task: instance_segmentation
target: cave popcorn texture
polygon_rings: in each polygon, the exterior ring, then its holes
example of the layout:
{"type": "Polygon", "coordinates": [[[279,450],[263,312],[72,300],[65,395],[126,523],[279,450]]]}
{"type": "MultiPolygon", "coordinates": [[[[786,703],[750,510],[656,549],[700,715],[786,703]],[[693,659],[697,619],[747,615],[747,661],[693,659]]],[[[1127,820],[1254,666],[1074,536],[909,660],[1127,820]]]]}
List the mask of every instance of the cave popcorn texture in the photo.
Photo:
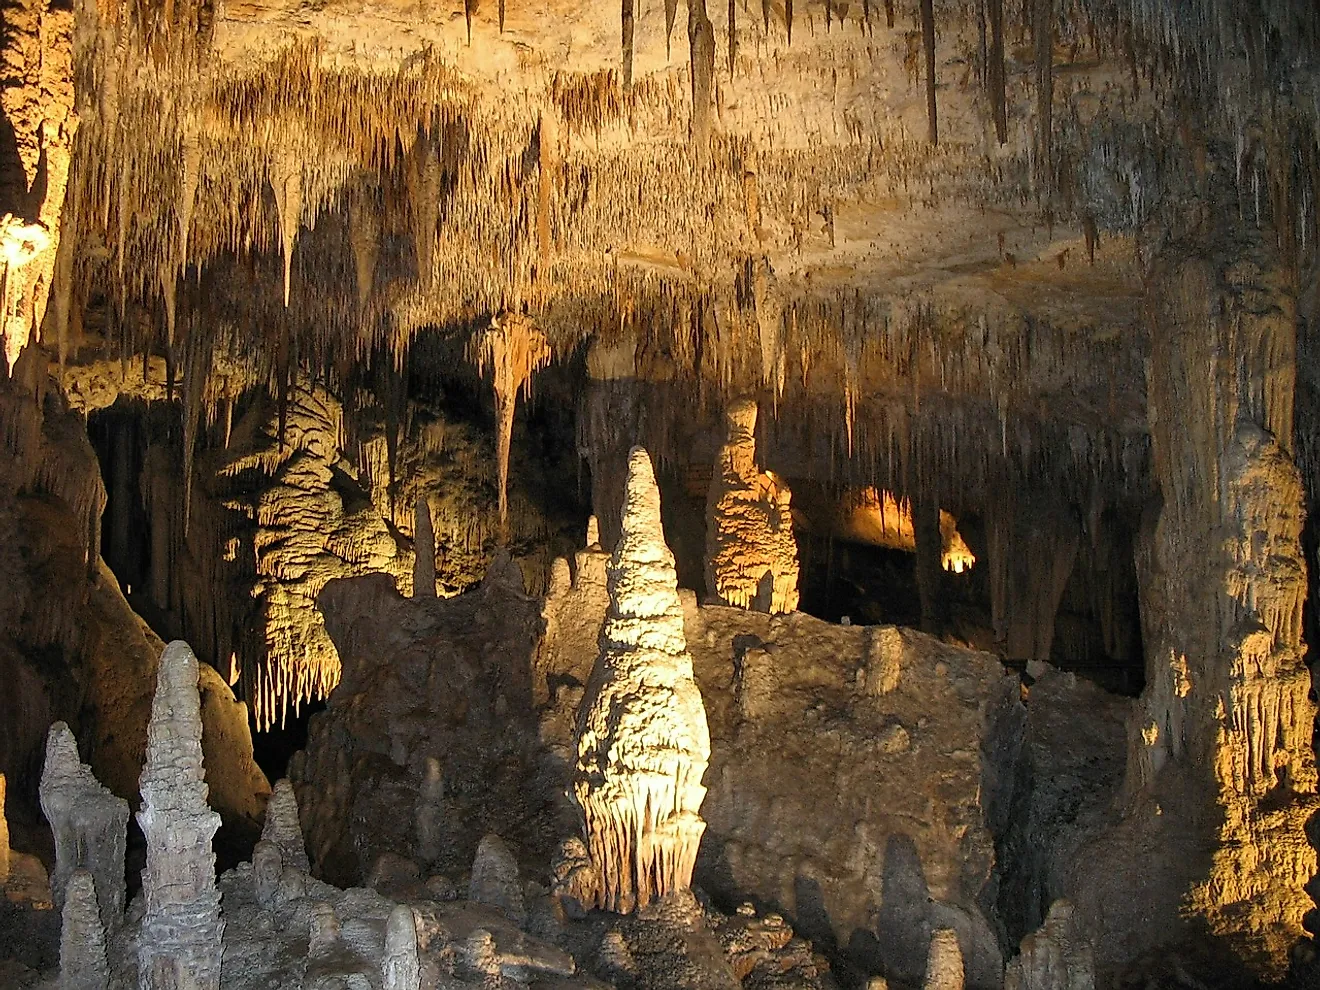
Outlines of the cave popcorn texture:
{"type": "Polygon", "coordinates": [[[577,766],[572,795],[582,815],[590,857],[601,877],[594,906],[627,914],[668,893],[688,888],[705,824],[698,813],[707,789],[700,783],[710,757],[710,740],[705,711],[687,650],[672,554],[664,541],[658,489],[648,453],[640,447],[630,452],[620,539],[609,564],[607,579],[610,604],[601,636],[601,650],[583,701],[577,737],[577,766]]]}

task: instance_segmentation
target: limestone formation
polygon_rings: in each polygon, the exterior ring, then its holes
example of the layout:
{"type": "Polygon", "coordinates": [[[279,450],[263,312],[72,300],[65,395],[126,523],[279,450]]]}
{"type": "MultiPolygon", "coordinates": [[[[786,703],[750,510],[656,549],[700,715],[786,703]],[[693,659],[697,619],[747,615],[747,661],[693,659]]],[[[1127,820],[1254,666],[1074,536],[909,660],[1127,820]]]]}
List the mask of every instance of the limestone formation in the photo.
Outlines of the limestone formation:
{"type": "Polygon", "coordinates": [[[146,761],[140,783],[143,805],[137,816],[148,847],[143,875],[144,915],[138,952],[139,990],[219,990],[224,925],[215,875],[215,857],[210,844],[221,820],[208,806],[202,755],[198,660],[185,642],[168,643],[160,660],[148,736],[146,761]]]}
{"type": "Polygon", "coordinates": [[[257,842],[253,850],[251,863],[253,872],[254,895],[258,904],[267,909],[274,909],[279,893],[279,887],[284,868],[281,853],[278,847],[272,842],[262,839],[257,842]]]}
{"type": "Polygon", "coordinates": [[[553,353],[546,337],[527,317],[517,313],[508,313],[492,319],[491,327],[474,339],[473,356],[479,370],[484,373],[487,368],[491,370],[496,407],[499,515],[506,539],[508,520],[508,474],[513,422],[518,394],[529,391],[532,375],[550,362],[553,353]]]}
{"type": "Polygon", "coordinates": [[[46,758],[40,789],[41,806],[55,838],[56,864],[52,880],[52,892],[57,909],[63,906],[69,879],[78,868],[86,868],[93,878],[102,923],[107,931],[117,928],[124,912],[125,894],[124,865],[128,804],[112,794],[95,779],[89,766],[80,762],[76,741],[66,723],[58,722],[51,726],[47,741],[46,758]]]}
{"type": "MultiPolygon", "coordinates": [[[[849,493],[845,498],[836,527],[837,536],[886,548],[916,552],[918,539],[911,501],[875,487],[866,487],[849,493]]],[[[970,569],[977,560],[958,528],[956,518],[949,512],[941,509],[939,513],[940,565],[945,571],[960,574],[970,569]]]]}
{"type": "Polygon", "coordinates": [[[926,972],[923,984],[923,990],[964,990],[964,964],[956,930],[941,927],[932,933],[928,955],[926,972]]]}
{"type": "Polygon", "coordinates": [[[106,932],[99,913],[93,876],[88,870],[78,868],[69,876],[62,913],[60,948],[60,990],[106,990],[109,978],[109,969],[106,951],[106,932]]]}
{"type": "Polygon", "coordinates": [[[9,830],[6,810],[7,790],[6,776],[0,772],[0,888],[7,881],[10,870],[10,859],[11,855],[9,830]]]}
{"type": "Polygon", "coordinates": [[[725,413],[726,439],[718,454],[707,501],[706,578],[708,592],[718,603],[773,613],[792,612],[798,605],[798,549],[793,533],[790,506],[791,494],[786,484],[771,474],[759,471],[756,462],[755,432],[758,408],[753,400],[739,400],[730,404],[725,413]]]}
{"type": "Polygon", "coordinates": [[[1064,899],[1053,902],[1041,928],[1024,938],[1017,957],[1010,962],[1005,973],[1005,990],[1094,990],[1097,986],[1093,951],[1085,935],[1076,929],[1072,905],[1064,899]]]}
{"type": "Polygon", "coordinates": [[[521,921],[525,916],[522,891],[517,862],[508,847],[498,835],[491,833],[481,839],[472,867],[468,895],[470,900],[497,908],[516,921],[521,921]]]}
{"type": "Polygon", "coordinates": [[[297,803],[291,782],[285,777],[276,783],[268,800],[266,811],[266,818],[262,833],[262,840],[272,843],[279,851],[283,866],[295,868],[307,873],[310,868],[299,820],[297,803]]]}
{"type": "Polygon", "coordinates": [[[386,925],[384,949],[382,959],[382,976],[383,990],[420,990],[421,982],[418,948],[416,920],[413,910],[406,905],[398,905],[391,911],[386,925]]]}
{"type": "Polygon", "coordinates": [[[710,756],[710,742],[703,703],[693,678],[691,658],[687,651],[672,555],[664,541],[659,494],[649,456],[641,447],[630,452],[620,539],[610,561],[607,581],[610,603],[600,641],[600,653],[585,696],[578,730],[577,763],[572,796],[582,815],[586,841],[601,882],[595,906],[626,914],[669,892],[688,887],[704,825],[698,811],[706,792],[701,782],[710,756]]]}

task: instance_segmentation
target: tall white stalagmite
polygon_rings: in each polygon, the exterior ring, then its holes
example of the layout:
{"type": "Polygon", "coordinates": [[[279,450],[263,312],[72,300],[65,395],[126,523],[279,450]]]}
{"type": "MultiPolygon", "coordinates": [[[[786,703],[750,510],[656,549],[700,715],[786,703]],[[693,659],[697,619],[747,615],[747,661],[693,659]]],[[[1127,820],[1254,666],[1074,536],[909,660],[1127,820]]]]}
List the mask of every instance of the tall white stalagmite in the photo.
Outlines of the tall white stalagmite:
{"type": "Polygon", "coordinates": [[[672,553],[664,542],[658,489],[648,453],[639,446],[631,450],[620,537],[606,573],[610,604],[601,636],[601,649],[584,699],[578,729],[578,760],[572,795],[583,816],[588,849],[601,880],[594,905],[626,914],[669,892],[688,887],[705,824],[698,812],[706,791],[701,782],[711,751],[705,711],[687,650],[672,553]]]}
{"type": "Polygon", "coordinates": [[[792,530],[789,488],[771,474],[759,472],[756,464],[755,432],[758,410],[756,402],[738,399],[726,409],[726,439],[719,452],[707,500],[706,579],[708,592],[723,604],[774,613],[789,612],[797,608],[799,567],[797,546],[792,530]]]}
{"type": "Polygon", "coordinates": [[[52,882],[53,899],[57,908],[62,908],[68,883],[75,870],[85,867],[92,875],[103,924],[107,930],[117,927],[123,915],[125,900],[124,871],[128,804],[98,783],[89,766],[80,762],[76,740],[65,722],[56,722],[49,729],[43,773],[39,789],[41,808],[52,829],[56,848],[56,864],[52,882]]]}
{"type": "Polygon", "coordinates": [[[207,806],[207,786],[204,780],[198,661],[187,644],[177,640],[166,647],[160,661],[148,732],[146,762],[140,782],[143,806],[136,816],[148,844],[143,886],[146,907],[139,948],[139,990],[219,990],[223,929],[211,842],[221,818],[207,806]]]}

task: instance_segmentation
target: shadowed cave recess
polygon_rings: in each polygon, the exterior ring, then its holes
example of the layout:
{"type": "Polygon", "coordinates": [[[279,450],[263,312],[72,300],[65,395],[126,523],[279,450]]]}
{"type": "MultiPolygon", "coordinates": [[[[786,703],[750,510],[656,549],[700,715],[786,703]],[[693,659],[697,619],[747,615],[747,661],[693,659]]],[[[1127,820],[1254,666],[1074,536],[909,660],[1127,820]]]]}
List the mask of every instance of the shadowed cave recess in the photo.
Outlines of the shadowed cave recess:
{"type": "Polygon", "coordinates": [[[591,990],[1219,990],[1320,987],[1320,823],[1313,684],[1320,454],[1320,10],[1305,0],[629,0],[616,5],[562,0],[0,0],[0,789],[0,987],[22,990],[591,990]]]}

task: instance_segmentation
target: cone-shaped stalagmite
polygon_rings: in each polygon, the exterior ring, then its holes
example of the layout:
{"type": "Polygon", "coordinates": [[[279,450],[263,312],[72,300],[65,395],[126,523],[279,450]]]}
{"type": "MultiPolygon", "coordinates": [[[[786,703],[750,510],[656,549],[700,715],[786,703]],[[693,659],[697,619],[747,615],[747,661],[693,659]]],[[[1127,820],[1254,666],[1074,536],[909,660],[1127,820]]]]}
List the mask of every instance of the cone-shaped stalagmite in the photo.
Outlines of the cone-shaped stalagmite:
{"type": "Polygon", "coordinates": [[[491,327],[473,341],[473,356],[481,373],[491,368],[496,407],[497,425],[498,496],[502,537],[507,539],[508,511],[507,491],[508,471],[513,421],[517,394],[529,387],[532,374],[550,363],[552,351],[546,337],[526,317],[516,313],[511,313],[493,319],[491,327]]]}
{"type": "Polygon", "coordinates": [[[219,990],[223,928],[211,841],[221,821],[207,803],[208,788],[204,780],[198,661],[187,644],[177,640],[166,647],[160,660],[148,734],[146,760],[140,783],[143,805],[137,816],[147,843],[146,866],[142,876],[145,907],[139,951],[139,989],[149,990],[219,990]]]}
{"type": "Polygon", "coordinates": [[[577,734],[578,760],[572,795],[583,816],[587,844],[600,881],[595,906],[626,914],[669,892],[688,887],[704,825],[698,812],[706,791],[701,782],[709,759],[710,743],[705,711],[687,650],[672,554],[664,542],[659,493],[648,453],[635,447],[630,454],[620,537],[606,573],[610,603],[601,637],[601,649],[584,698],[577,734]]]}

